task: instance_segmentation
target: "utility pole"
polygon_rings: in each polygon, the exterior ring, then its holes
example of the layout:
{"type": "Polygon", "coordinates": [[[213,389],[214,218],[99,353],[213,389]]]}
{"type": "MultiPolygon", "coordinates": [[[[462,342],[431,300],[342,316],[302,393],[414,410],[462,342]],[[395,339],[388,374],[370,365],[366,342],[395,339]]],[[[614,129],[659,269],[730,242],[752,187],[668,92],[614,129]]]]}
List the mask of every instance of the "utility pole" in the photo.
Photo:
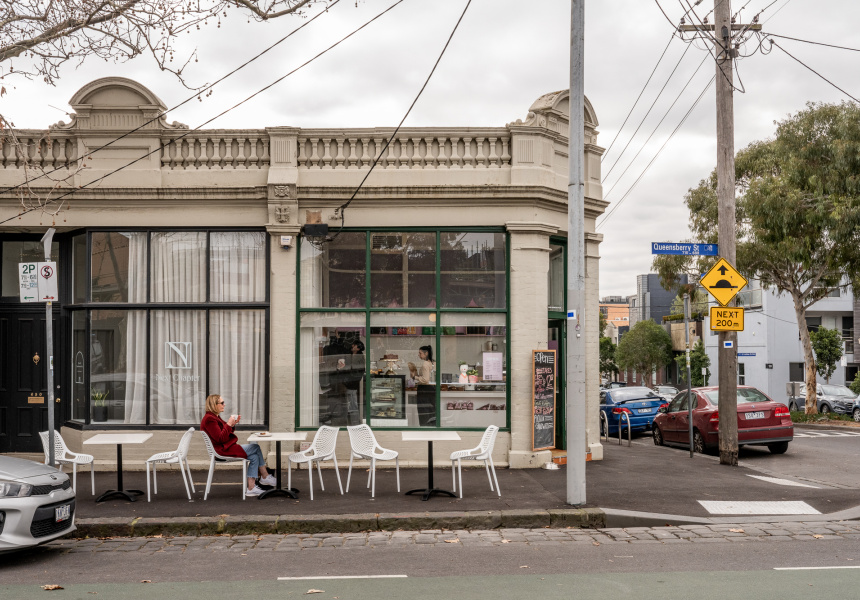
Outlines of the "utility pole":
{"type": "Polygon", "coordinates": [[[585,471],[587,444],[585,424],[586,417],[585,402],[586,397],[585,348],[585,316],[584,181],[584,0],[571,0],[570,77],[569,120],[568,251],[566,306],[568,313],[566,332],[566,372],[567,377],[566,396],[566,445],[568,454],[566,492],[567,503],[575,506],[586,502],[585,471]]]}
{"type": "MultiPolygon", "coordinates": [[[[716,72],[717,160],[718,232],[719,255],[732,265],[736,265],[736,229],[733,98],[733,62],[731,0],[714,0],[716,72]]],[[[718,341],[719,451],[721,464],[738,465],[737,404],[737,334],[733,331],[719,332],[718,341]]]]}
{"type": "MultiPolygon", "coordinates": [[[[757,23],[744,25],[732,23],[731,0],[714,0],[714,25],[703,24],[681,25],[679,30],[683,32],[712,32],[716,62],[717,167],[718,231],[719,254],[732,265],[736,265],[736,228],[733,95],[733,58],[738,55],[733,43],[733,31],[761,31],[761,25],[757,23]]],[[[738,461],[737,408],[737,335],[735,331],[720,331],[718,338],[719,436],[720,463],[736,466],[738,461]]],[[[728,305],[736,305],[733,299],[728,305]]]]}

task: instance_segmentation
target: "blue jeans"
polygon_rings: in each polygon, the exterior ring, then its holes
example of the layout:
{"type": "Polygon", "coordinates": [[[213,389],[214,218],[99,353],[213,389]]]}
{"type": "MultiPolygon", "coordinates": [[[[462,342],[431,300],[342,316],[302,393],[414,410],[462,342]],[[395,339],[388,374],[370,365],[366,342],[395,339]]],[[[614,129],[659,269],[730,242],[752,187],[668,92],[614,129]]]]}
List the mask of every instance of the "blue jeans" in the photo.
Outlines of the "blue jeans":
{"type": "Polygon", "coordinates": [[[256,479],[259,475],[259,468],[266,465],[260,446],[255,443],[249,443],[251,444],[240,445],[245,452],[249,461],[248,471],[247,475],[256,479]]]}

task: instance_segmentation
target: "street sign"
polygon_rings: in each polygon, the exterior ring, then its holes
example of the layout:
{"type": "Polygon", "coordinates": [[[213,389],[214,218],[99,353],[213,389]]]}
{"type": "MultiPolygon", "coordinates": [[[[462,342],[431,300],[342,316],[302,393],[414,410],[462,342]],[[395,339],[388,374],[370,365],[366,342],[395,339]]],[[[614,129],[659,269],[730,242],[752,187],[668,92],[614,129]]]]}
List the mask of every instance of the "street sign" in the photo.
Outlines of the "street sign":
{"type": "Polygon", "coordinates": [[[710,329],[713,331],[744,331],[744,308],[710,307],[710,329]]]}
{"type": "Polygon", "coordinates": [[[33,263],[19,263],[19,290],[21,302],[37,302],[58,301],[57,271],[55,262],[35,262],[33,263]]]}
{"type": "Polygon", "coordinates": [[[718,244],[680,243],[670,243],[652,242],[652,254],[676,255],[695,256],[718,256],[718,244]]]}
{"type": "Polygon", "coordinates": [[[747,285],[747,280],[729,263],[724,258],[720,258],[717,262],[700,281],[701,285],[724,307],[733,299],[740,289],[747,285]]]}

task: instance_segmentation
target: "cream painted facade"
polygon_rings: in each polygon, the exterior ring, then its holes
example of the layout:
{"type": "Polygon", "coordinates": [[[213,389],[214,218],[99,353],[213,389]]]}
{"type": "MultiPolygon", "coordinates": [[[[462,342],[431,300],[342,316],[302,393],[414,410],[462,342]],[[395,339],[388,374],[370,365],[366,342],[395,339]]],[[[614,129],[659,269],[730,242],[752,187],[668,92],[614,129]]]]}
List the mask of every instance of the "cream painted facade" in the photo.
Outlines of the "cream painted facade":
{"type": "MultiPolygon", "coordinates": [[[[53,221],[59,233],[91,227],[262,227],[271,237],[269,264],[269,319],[268,428],[275,431],[296,428],[297,250],[280,246],[280,236],[299,237],[308,218],[316,213],[333,229],[369,227],[456,227],[464,224],[500,227],[509,235],[510,345],[508,368],[510,387],[510,430],[499,432],[494,457],[496,464],[517,468],[538,466],[552,459],[549,451],[531,451],[531,350],[547,347],[548,266],[551,236],[567,237],[568,92],[542,95],[529,109],[526,118],[495,128],[403,128],[343,216],[337,211],[350,197],[393,128],[308,129],[276,126],[259,130],[193,130],[158,116],[167,108],[151,91],[135,81],[113,77],[96,80],[79,90],[70,101],[75,112],[71,122],[54,124],[49,131],[19,130],[20,141],[42,149],[30,155],[39,168],[51,169],[96,150],[64,185],[87,186],[74,193],[55,220],[36,210],[4,224],[0,235],[42,234],[53,221]]],[[[586,297],[589,306],[584,317],[587,358],[587,441],[593,460],[602,459],[598,422],[598,280],[600,235],[595,232],[595,219],[604,212],[596,115],[586,99],[585,203],[586,297]]],[[[9,188],[25,180],[23,163],[9,144],[4,144],[0,157],[0,214],[4,220],[20,213],[20,199],[9,188]]],[[[150,426],[155,435],[145,447],[124,447],[126,469],[142,468],[142,460],[155,452],[175,448],[182,431],[150,426]]],[[[94,452],[103,466],[115,459],[113,446],[82,446],[83,440],[106,429],[66,424],[61,431],[72,449],[94,452]]],[[[401,442],[399,431],[377,431],[380,444],[400,450],[403,465],[426,465],[426,446],[401,442]]],[[[477,444],[481,432],[464,432],[462,443],[436,443],[437,462],[447,464],[447,452],[477,444]]],[[[191,463],[202,464],[206,456],[201,439],[193,438],[191,463]]],[[[340,433],[338,454],[344,462],[349,456],[347,435],[340,433]]],[[[69,349],[57,348],[54,356],[69,361],[69,349]]],[[[47,193],[34,182],[35,193],[47,193]]]]}

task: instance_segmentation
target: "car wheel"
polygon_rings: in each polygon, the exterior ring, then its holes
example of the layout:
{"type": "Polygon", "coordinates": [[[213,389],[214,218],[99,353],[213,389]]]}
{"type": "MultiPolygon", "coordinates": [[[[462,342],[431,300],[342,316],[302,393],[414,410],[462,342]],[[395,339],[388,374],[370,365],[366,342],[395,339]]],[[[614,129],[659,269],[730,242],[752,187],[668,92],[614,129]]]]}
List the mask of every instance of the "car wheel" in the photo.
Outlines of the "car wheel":
{"type": "Polygon", "coordinates": [[[767,446],[769,450],[772,454],[784,454],[788,449],[789,442],[785,441],[784,442],[774,443],[767,446]]]}
{"type": "Polygon", "coordinates": [[[700,432],[696,430],[693,436],[693,446],[694,452],[699,453],[705,453],[705,444],[704,439],[700,432]]]}
{"type": "MultiPolygon", "coordinates": [[[[654,426],[652,433],[654,444],[657,446],[663,446],[664,444],[662,433],[658,427],[654,426]]],[[[860,412],[860,409],[857,410],[860,412]]]]}
{"type": "Polygon", "coordinates": [[[827,404],[823,404],[821,407],[820,412],[823,414],[827,414],[831,412],[831,407],[827,404]]]}
{"type": "Polygon", "coordinates": [[[860,407],[854,409],[853,414],[853,420],[856,422],[860,422],[860,407]]]}

